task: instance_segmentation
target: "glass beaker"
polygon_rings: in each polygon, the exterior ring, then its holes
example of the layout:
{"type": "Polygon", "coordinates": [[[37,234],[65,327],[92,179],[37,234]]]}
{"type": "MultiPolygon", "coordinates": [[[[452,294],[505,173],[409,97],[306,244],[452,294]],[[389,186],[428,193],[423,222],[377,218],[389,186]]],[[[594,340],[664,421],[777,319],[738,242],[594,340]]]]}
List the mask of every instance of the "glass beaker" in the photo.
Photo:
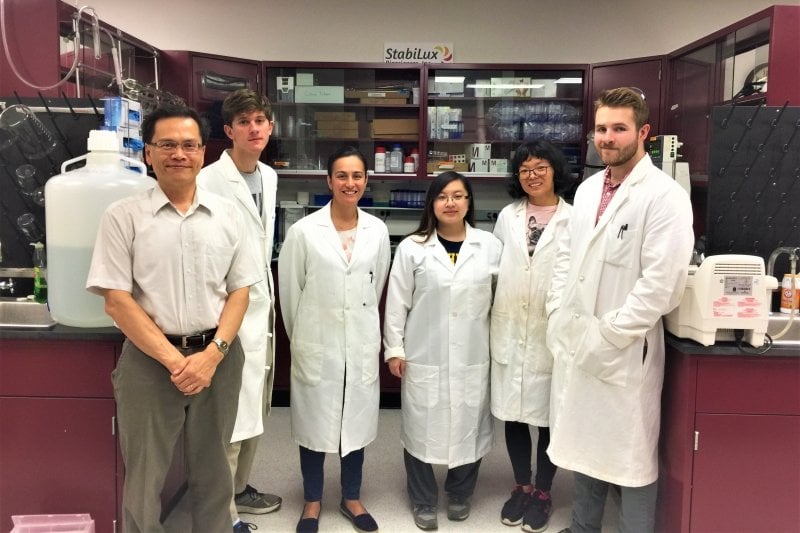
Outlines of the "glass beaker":
{"type": "Polygon", "coordinates": [[[17,104],[8,107],[0,113],[0,126],[27,159],[37,159],[47,156],[56,149],[57,144],[52,134],[29,107],[21,104],[17,104]]]}
{"type": "Polygon", "coordinates": [[[44,206],[44,188],[39,183],[36,177],[36,168],[30,164],[23,164],[18,166],[15,172],[15,177],[22,193],[26,196],[30,198],[38,205],[44,206]]]}
{"type": "Polygon", "coordinates": [[[39,225],[35,216],[31,213],[24,213],[17,218],[17,225],[19,229],[25,237],[30,243],[35,243],[44,239],[44,233],[39,225]]]}

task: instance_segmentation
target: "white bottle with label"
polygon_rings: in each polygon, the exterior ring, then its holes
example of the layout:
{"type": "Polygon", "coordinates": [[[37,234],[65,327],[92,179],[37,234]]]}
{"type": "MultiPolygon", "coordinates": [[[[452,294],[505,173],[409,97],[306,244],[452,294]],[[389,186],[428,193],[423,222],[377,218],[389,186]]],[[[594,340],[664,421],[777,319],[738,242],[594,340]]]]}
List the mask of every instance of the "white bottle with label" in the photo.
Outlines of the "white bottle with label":
{"type": "Polygon", "coordinates": [[[386,166],[386,151],[384,147],[376,147],[374,156],[375,160],[374,169],[375,173],[384,173],[387,171],[386,166]]]}

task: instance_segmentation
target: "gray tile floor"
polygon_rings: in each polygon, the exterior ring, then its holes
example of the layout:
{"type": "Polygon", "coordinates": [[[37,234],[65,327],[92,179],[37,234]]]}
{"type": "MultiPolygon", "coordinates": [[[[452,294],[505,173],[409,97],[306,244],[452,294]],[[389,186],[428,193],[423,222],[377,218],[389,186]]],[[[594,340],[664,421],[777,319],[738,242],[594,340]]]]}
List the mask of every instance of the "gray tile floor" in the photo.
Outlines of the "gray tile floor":
{"type": "MultiPolygon", "coordinates": [[[[274,408],[266,426],[250,483],[261,491],[276,493],[284,499],[280,511],[265,515],[242,515],[243,520],[257,525],[259,532],[293,532],[302,510],[303,502],[297,445],[291,440],[289,410],[285,407],[274,408]]],[[[383,532],[400,533],[420,531],[414,525],[405,490],[405,477],[400,440],[400,410],[381,409],[378,439],[366,448],[362,501],[375,518],[383,532]]],[[[502,427],[498,422],[496,426],[496,443],[483,461],[469,519],[463,522],[449,522],[442,507],[439,513],[439,532],[520,532],[520,527],[507,527],[500,522],[500,510],[513,485],[513,478],[504,443],[502,427]]],[[[320,522],[320,532],[353,532],[350,522],[337,510],[340,498],[338,457],[328,454],[325,467],[325,494],[320,522]]],[[[555,508],[547,531],[555,533],[570,525],[572,473],[558,470],[552,491],[555,508]]],[[[167,521],[168,530],[179,532],[190,531],[185,497],[167,521]]],[[[613,499],[609,498],[603,532],[615,531],[617,509],[613,499]]],[[[445,470],[443,466],[435,468],[441,487],[445,470]]],[[[440,506],[446,502],[446,496],[440,494],[440,506]]]]}

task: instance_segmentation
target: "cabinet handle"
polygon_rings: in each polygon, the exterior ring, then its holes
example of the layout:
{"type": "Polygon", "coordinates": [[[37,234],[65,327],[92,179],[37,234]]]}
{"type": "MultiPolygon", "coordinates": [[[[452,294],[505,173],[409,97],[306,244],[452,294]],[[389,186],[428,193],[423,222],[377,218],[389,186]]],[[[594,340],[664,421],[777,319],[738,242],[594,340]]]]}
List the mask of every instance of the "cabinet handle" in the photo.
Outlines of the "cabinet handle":
{"type": "Polygon", "coordinates": [[[694,451],[698,451],[699,443],[699,431],[695,431],[694,434],[694,443],[693,445],[694,451]]]}
{"type": "Polygon", "coordinates": [[[115,436],[116,434],[116,430],[115,432],[116,426],[116,416],[112,416],[111,421],[111,426],[112,424],[111,430],[111,434],[115,436]]]}

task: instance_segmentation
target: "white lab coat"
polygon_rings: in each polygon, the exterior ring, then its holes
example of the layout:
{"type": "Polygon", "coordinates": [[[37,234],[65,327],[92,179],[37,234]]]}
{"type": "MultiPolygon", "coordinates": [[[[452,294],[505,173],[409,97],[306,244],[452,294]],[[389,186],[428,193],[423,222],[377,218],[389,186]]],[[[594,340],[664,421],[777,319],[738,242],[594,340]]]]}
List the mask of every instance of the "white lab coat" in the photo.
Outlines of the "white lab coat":
{"type": "Polygon", "coordinates": [[[288,231],[279,256],[279,289],[282,315],[291,346],[291,417],[293,438],[299,445],[315,451],[346,454],[364,447],[376,438],[379,406],[380,323],[378,306],[389,269],[390,253],[389,237],[386,225],[376,217],[359,210],[356,237],[351,259],[348,264],[338,233],[331,222],[330,204],[294,223],[288,231]]]}
{"type": "Polygon", "coordinates": [[[274,373],[274,287],[270,265],[272,256],[276,200],[277,176],[273,169],[262,163],[258,163],[262,181],[262,209],[259,213],[249,188],[226,150],[218,161],[202,169],[197,178],[198,186],[231,199],[241,208],[251,243],[258,243],[256,257],[263,270],[263,280],[250,288],[249,305],[238,334],[245,356],[237,415],[231,442],[241,441],[263,433],[263,423],[264,401],[270,406],[274,373]]]}
{"type": "Polygon", "coordinates": [[[477,461],[489,451],[493,442],[493,427],[489,404],[489,313],[499,264],[502,245],[491,233],[468,226],[455,266],[435,233],[424,244],[412,236],[402,240],[396,251],[387,291],[384,330],[385,358],[400,357],[406,360],[405,372],[401,382],[402,420],[402,443],[410,454],[426,463],[445,464],[450,468],[477,461]]]}
{"type": "Polygon", "coordinates": [[[550,314],[547,342],[554,356],[549,455],[555,465],[615,484],[637,488],[654,482],[658,476],[657,452],[660,424],[660,402],[664,368],[664,337],[661,317],[678,305],[685,283],[693,246],[692,211],[688,194],[671,178],[655,167],[646,154],[623,182],[595,227],[595,220],[603,185],[603,172],[591,176],[578,189],[568,230],[560,241],[548,305],[550,314]]]}
{"type": "Polygon", "coordinates": [[[553,357],[546,345],[547,316],[545,309],[547,294],[551,281],[558,236],[566,231],[572,207],[560,198],[555,212],[541,235],[532,257],[528,253],[526,234],[527,224],[526,210],[529,199],[523,198],[505,207],[501,212],[494,229],[494,234],[503,244],[497,287],[491,314],[491,384],[492,414],[500,420],[521,422],[541,427],[549,426],[549,408],[553,357]]]}

